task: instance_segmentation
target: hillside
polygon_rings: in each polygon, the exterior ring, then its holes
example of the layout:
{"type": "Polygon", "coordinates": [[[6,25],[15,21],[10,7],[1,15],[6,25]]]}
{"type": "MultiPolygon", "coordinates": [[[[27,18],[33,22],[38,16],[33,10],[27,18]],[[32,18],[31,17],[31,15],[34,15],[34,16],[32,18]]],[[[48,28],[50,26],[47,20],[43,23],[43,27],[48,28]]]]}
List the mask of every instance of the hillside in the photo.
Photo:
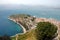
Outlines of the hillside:
{"type": "Polygon", "coordinates": [[[12,39],[13,40],[17,40],[15,39],[20,40],[36,40],[35,35],[35,29],[31,29],[33,30],[30,30],[24,34],[23,35],[19,34],[18,33],[15,37],[11,37],[12,39]]]}

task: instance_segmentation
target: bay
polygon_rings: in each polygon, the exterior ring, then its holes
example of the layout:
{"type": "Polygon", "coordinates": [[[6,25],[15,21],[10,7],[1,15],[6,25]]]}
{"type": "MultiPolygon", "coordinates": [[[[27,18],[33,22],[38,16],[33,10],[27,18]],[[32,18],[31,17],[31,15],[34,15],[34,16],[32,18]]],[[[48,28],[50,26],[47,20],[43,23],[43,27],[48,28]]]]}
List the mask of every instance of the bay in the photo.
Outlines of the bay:
{"type": "Polygon", "coordinates": [[[0,36],[7,35],[12,36],[17,34],[18,33],[23,33],[23,31],[22,27],[18,25],[12,21],[8,20],[8,16],[12,15],[13,14],[29,14],[33,16],[40,17],[49,18],[53,18],[57,20],[60,20],[60,9],[21,9],[9,10],[1,10],[0,8],[0,36]]]}

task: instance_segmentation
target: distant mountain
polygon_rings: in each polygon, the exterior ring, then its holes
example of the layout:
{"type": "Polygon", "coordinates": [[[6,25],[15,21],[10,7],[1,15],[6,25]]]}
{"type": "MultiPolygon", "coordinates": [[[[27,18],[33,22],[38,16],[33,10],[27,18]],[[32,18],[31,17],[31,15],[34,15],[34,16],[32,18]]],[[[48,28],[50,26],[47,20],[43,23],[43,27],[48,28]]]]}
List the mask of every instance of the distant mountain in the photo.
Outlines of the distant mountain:
{"type": "Polygon", "coordinates": [[[35,9],[33,10],[42,9],[53,9],[51,8],[56,9],[60,9],[60,7],[54,7],[48,6],[36,5],[35,6],[31,5],[15,5],[11,4],[13,5],[10,4],[8,5],[0,5],[0,10],[11,10],[22,9],[31,9],[29,10],[35,9]]]}

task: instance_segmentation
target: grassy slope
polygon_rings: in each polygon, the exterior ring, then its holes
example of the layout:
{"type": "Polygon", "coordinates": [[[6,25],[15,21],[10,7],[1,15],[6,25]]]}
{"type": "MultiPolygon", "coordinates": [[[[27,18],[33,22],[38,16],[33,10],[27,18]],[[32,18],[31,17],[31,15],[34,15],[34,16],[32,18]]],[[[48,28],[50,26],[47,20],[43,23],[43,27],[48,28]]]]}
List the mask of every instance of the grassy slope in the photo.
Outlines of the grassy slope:
{"type": "MultiPolygon", "coordinates": [[[[18,40],[36,40],[35,35],[35,30],[30,30],[30,31],[22,35],[18,35],[18,40]]],[[[17,37],[13,37],[12,40],[15,40],[16,38],[17,37]]]]}

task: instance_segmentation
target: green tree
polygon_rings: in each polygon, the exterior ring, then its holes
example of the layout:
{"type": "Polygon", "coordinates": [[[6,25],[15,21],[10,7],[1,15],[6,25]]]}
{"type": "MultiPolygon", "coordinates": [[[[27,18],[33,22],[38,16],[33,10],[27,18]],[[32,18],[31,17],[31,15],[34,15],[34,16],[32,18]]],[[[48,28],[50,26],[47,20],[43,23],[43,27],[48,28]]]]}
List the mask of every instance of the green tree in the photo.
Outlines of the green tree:
{"type": "Polygon", "coordinates": [[[36,32],[36,36],[37,40],[51,40],[57,36],[57,26],[53,24],[52,24],[49,22],[39,22],[37,25],[35,32],[36,32]]]}

